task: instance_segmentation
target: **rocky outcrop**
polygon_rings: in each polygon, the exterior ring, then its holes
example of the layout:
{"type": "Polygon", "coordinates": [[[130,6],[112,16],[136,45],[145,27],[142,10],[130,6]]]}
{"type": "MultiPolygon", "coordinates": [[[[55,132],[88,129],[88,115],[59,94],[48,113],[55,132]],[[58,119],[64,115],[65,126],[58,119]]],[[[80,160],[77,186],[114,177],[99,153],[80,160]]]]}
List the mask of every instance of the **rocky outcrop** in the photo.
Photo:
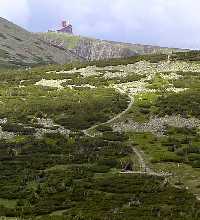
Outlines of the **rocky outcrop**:
{"type": "Polygon", "coordinates": [[[101,40],[90,38],[72,35],[53,32],[55,33],[40,33],[39,36],[47,42],[51,42],[53,45],[57,45],[65,49],[69,49],[72,53],[79,57],[88,61],[116,58],[124,58],[136,55],[153,54],[161,53],[164,54],[171,54],[172,52],[183,51],[179,49],[168,48],[164,48],[156,46],[145,45],[125,43],[116,42],[101,40]]]}
{"type": "Polygon", "coordinates": [[[130,131],[139,132],[151,132],[156,135],[160,136],[164,135],[164,134],[166,130],[166,126],[169,126],[179,128],[190,128],[188,129],[195,128],[199,128],[200,126],[200,120],[195,118],[184,118],[179,115],[167,116],[160,118],[154,117],[156,118],[150,118],[150,120],[148,122],[144,123],[135,122],[130,119],[127,121],[122,121],[118,123],[113,124],[113,130],[119,132],[132,132],[130,131]]]}
{"type": "Polygon", "coordinates": [[[114,58],[130,57],[131,56],[137,55],[137,53],[131,50],[130,49],[118,44],[113,44],[109,42],[98,40],[94,40],[85,38],[81,38],[77,45],[73,50],[75,53],[75,54],[85,58],[90,61],[96,60],[100,60],[114,58]]]}

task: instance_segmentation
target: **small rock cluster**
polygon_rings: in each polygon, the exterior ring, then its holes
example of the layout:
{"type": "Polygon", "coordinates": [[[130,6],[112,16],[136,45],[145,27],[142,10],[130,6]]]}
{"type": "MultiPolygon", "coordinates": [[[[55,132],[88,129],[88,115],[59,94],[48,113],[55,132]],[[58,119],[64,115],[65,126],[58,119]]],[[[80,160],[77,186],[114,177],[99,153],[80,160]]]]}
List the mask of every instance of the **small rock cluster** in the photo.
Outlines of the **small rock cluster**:
{"type": "Polygon", "coordinates": [[[144,123],[140,123],[132,121],[130,118],[126,124],[124,121],[117,123],[113,124],[113,130],[116,131],[120,132],[124,131],[128,132],[132,131],[137,132],[150,132],[158,136],[162,136],[163,135],[165,131],[166,125],[174,127],[182,128],[186,127],[187,128],[200,128],[200,120],[195,118],[191,118],[187,119],[180,116],[164,116],[166,117],[158,118],[151,118],[148,122],[144,123]]]}
{"type": "Polygon", "coordinates": [[[182,78],[183,76],[176,74],[178,73],[172,72],[170,73],[165,74],[163,73],[159,73],[162,78],[168,80],[174,80],[172,79],[176,80],[182,78]]]}
{"type": "Polygon", "coordinates": [[[93,89],[97,87],[88,84],[78,85],[69,85],[63,86],[62,84],[68,81],[68,79],[60,80],[49,80],[43,79],[35,83],[35,85],[40,86],[56,88],[61,89],[65,89],[63,88],[67,87],[71,89],[76,88],[86,88],[93,89]]]}
{"type": "Polygon", "coordinates": [[[171,92],[178,93],[183,92],[189,89],[187,88],[180,88],[170,87],[172,88],[167,88],[166,90],[167,92],[171,92]]]}
{"type": "Polygon", "coordinates": [[[96,76],[103,75],[103,73],[99,71],[103,70],[101,69],[103,68],[99,68],[95,66],[88,66],[88,67],[76,70],[75,69],[76,73],[78,73],[76,72],[80,73],[81,76],[85,77],[96,76]]]}
{"type": "Polygon", "coordinates": [[[52,87],[55,88],[62,89],[64,88],[61,84],[66,82],[67,81],[66,79],[62,80],[49,80],[43,79],[35,83],[36,86],[52,87]]]}
{"type": "MultiPolygon", "coordinates": [[[[71,131],[64,128],[65,127],[56,124],[50,119],[41,118],[37,118],[37,124],[43,127],[44,128],[36,128],[36,133],[33,135],[37,138],[41,138],[46,134],[54,134],[58,133],[65,136],[69,136],[70,132],[71,131]]],[[[0,128],[0,140],[4,139],[7,140],[14,138],[17,134],[16,134],[13,132],[11,132],[3,131],[1,125],[0,128]]],[[[4,119],[0,119],[0,125],[6,124],[7,123],[7,119],[5,117],[4,119]]],[[[31,128],[33,127],[28,127],[31,128]]]]}
{"type": "Polygon", "coordinates": [[[70,130],[65,129],[64,127],[54,123],[53,120],[44,118],[37,118],[37,124],[42,126],[45,128],[40,128],[36,129],[35,137],[40,138],[44,137],[42,136],[46,134],[51,134],[60,133],[61,135],[68,136],[70,134],[70,130]]]}
{"type": "Polygon", "coordinates": [[[36,118],[37,122],[37,124],[42,126],[46,128],[51,128],[57,126],[56,124],[55,126],[55,124],[52,120],[47,118],[48,119],[44,118],[36,118]]]}
{"type": "MultiPolygon", "coordinates": [[[[9,132],[3,131],[1,125],[0,128],[0,140],[5,139],[11,139],[16,135],[12,132],[9,132]]],[[[4,119],[0,119],[0,125],[6,124],[7,122],[7,118],[2,118],[4,119]]]]}
{"type": "Polygon", "coordinates": [[[6,119],[8,118],[2,118],[4,119],[0,119],[0,125],[5,124],[6,124],[8,120],[6,119]]]}
{"type": "Polygon", "coordinates": [[[34,136],[39,139],[41,138],[46,134],[58,134],[58,133],[64,136],[69,136],[70,131],[66,129],[63,127],[59,127],[56,129],[52,129],[54,130],[45,128],[36,129],[36,134],[35,132],[34,136]]]}
{"type": "Polygon", "coordinates": [[[96,87],[92,85],[88,84],[84,84],[82,85],[68,85],[64,86],[67,87],[71,89],[76,88],[82,88],[95,89],[96,87]]]}
{"type": "Polygon", "coordinates": [[[5,139],[6,140],[11,139],[16,136],[15,135],[13,132],[9,132],[3,131],[1,125],[0,127],[0,140],[5,139]]]}

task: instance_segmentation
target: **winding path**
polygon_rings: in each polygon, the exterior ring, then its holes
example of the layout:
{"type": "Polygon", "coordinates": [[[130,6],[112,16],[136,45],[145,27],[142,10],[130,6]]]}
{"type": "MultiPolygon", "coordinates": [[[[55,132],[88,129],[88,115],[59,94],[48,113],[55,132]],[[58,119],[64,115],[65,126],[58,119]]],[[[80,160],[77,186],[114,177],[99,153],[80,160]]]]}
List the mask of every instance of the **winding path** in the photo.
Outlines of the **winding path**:
{"type": "MultiPolygon", "coordinates": [[[[105,125],[111,123],[116,120],[120,118],[130,110],[134,102],[134,98],[129,95],[128,96],[130,100],[129,104],[126,109],[114,117],[105,122],[98,124],[94,125],[91,127],[87,129],[83,130],[83,133],[87,136],[91,137],[95,137],[95,134],[93,135],[90,134],[90,131],[97,128],[97,127],[101,125],[105,125]]],[[[125,94],[124,91],[123,91],[119,89],[118,90],[121,94],[125,94]]]]}
{"type": "Polygon", "coordinates": [[[109,120],[103,123],[97,124],[85,130],[83,130],[83,133],[88,136],[91,137],[95,137],[95,135],[91,135],[90,132],[92,130],[96,128],[101,125],[105,125],[111,123],[116,120],[120,118],[130,110],[132,106],[134,101],[133,100],[132,98],[128,106],[125,110],[109,120]]]}
{"type": "MultiPolygon", "coordinates": [[[[133,147],[131,147],[134,154],[138,157],[138,161],[140,165],[140,170],[138,171],[130,171],[122,172],[120,173],[131,174],[143,174],[147,175],[158,176],[162,177],[171,176],[171,174],[162,172],[163,173],[158,173],[153,171],[145,162],[145,160],[142,155],[143,153],[141,152],[136,148],[132,146],[133,147]]],[[[103,123],[98,124],[94,125],[91,127],[87,129],[83,130],[83,133],[87,136],[91,137],[95,137],[97,135],[93,134],[94,135],[90,134],[90,131],[98,127],[98,126],[107,124],[111,123],[116,120],[120,118],[130,110],[134,102],[134,100],[133,96],[128,95],[129,99],[130,99],[130,103],[129,104],[125,110],[109,120],[103,123]]],[[[125,92],[119,88],[116,89],[122,94],[125,94],[125,92]]]]}
{"type": "Polygon", "coordinates": [[[132,146],[132,150],[137,157],[138,157],[138,161],[140,165],[140,169],[139,171],[135,171],[121,172],[122,173],[139,174],[144,174],[154,176],[165,177],[170,176],[173,174],[163,172],[159,173],[155,172],[146,164],[145,160],[142,155],[144,153],[140,151],[136,148],[132,146]]]}

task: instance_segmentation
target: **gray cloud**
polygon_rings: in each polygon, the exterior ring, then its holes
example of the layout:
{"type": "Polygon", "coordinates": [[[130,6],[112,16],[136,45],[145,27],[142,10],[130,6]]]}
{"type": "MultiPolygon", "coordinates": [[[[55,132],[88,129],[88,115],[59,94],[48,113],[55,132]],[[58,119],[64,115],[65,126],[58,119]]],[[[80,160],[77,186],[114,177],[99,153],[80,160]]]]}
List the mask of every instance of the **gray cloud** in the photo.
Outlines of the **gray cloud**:
{"type": "Polygon", "coordinates": [[[16,23],[21,24],[31,31],[45,31],[49,29],[58,27],[61,20],[64,19],[70,19],[74,27],[74,32],[77,34],[105,39],[111,40],[124,41],[136,43],[150,44],[174,47],[200,48],[200,12],[200,0],[111,0],[103,0],[99,1],[91,0],[18,0],[14,4],[12,0],[0,0],[1,4],[0,11],[0,16],[3,16],[12,20],[16,23]],[[12,2],[13,7],[9,8],[12,2]]]}

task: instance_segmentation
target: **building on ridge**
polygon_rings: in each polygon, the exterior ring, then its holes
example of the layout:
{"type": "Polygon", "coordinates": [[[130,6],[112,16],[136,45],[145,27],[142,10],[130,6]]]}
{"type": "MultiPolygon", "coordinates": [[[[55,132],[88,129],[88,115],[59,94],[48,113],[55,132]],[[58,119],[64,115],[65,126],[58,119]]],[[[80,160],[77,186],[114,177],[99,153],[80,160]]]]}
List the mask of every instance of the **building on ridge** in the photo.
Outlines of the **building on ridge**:
{"type": "Polygon", "coordinates": [[[57,32],[62,33],[74,34],[73,33],[73,27],[70,23],[68,20],[68,22],[66,21],[62,21],[62,28],[58,30],[57,31],[57,32]]]}

